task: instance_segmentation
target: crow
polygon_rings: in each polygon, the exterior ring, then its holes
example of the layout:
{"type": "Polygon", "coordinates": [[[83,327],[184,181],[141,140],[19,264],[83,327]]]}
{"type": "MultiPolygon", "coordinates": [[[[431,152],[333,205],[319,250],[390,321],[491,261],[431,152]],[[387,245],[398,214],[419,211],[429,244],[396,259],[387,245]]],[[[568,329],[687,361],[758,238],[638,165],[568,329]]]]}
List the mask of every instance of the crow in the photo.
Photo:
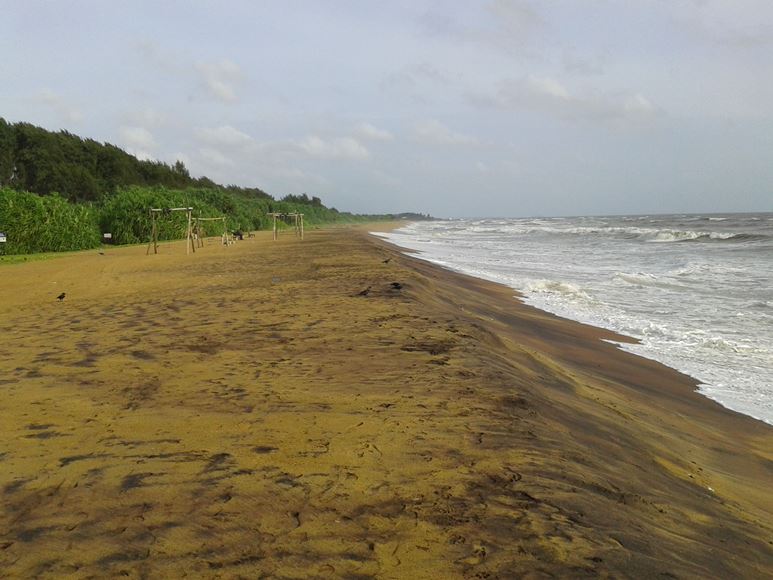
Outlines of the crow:
{"type": "Polygon", "coordinates": [[[391,258],[388,258],[384,260],[383,259],[382,263],[386,264],[390,262],[391,258]]]}
{"type": "Polygon", "coordinates": [[[358,293],[359,296],[367,296],[369,293],[372,287],[370,286],[367,287],[367,288],[363,290],[358,293]]]}
{"type": "Polygon", "coordinates": [[[62,292],[57,298],[60,302],[64,300],[66,296],[65,292],[62,292]]]}

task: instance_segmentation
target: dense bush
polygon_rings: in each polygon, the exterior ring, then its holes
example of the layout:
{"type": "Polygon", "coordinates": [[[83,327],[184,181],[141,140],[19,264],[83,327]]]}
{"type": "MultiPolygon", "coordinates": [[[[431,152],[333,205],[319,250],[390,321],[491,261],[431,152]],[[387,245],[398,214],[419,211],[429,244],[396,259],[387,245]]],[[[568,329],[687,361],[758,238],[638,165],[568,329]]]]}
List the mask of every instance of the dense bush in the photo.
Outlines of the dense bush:
{"type": "MultiPolygon", "coordinates": [[[[104,232],[110,232],[114,244],[144,243],[149,240],[151,232],[150,208],[193,207],[193,217],[226,217],[226,225],[229,231],[250,231],[269,228],[273,224],[268,212],[291,213],[304,213],[304,222],[307,227],[330,223],[350,223],[382,218],[387,216],[358,216],[317,205],[307,205],[295,202],[270,200],[231,193],[225,190],[212,188],[176,190],[159,187],[151,188],[134,186],[122,189],[96,203],[73,203],[56,194],[45,196],[4,188],[0,190],[0,232],[7,233],[8,241],[0,250],[7,254],[15,254],[86,249],[99,246],[104,232]]],[[[160,215],[157,220],[159,241],[184,238],[187,225],[184,212],[176,212],[166,215],[160,215]]],[[[216,236],[222,234],[222,224],[218,222],[203,222],[204,235],[216,236]]],[[[279,228],[292,227],[292,221],[279,219],[279,228]]]]}
{"type": "Polygon", "coordinates": [[[99,246],[101,238],[95,209],[91,205],[70,203],[59,195],[39,196],[35,194],[3,188],[0,192],[0,231],[6,233],[7,241],[0,250],[7,254],[19,254],[52,251],[80,250],[99,246]]]}
{"type": "MultiPolygon", "coordinates": [[[[317,196],[289,195],[278,201],[260,189],[217,185],[206,177],[192,178],[183,163],[179,161],[172,165],[154,161],[141,161],[112,145],[81,138],[65,131],[53,132],[25,123],[11,124],[0,118],[0,231],[8,234],[8,242],[0,248],[0,252],[11,254],[85,249],[99,246],[103,233],[111,232],[113,244],[145,243],[151,235],[150,208],[193,207],[193,217],[225,217],[228,230],[249,231],[268,228],[273,224],[268,212],[303,213],[305,225],[312,227],[325,223],[362,221],[389,216],[356,216],[325,207],[317,196]]],[[[159,240],[184,238],[187,225],[184,211],[160,216],[157,222],[159,240]]],[[[204,235],[222,234],[222,222],[204,222],[204,235]]],[[[291,227],[281,220],[278,227],[291,227]]]]}

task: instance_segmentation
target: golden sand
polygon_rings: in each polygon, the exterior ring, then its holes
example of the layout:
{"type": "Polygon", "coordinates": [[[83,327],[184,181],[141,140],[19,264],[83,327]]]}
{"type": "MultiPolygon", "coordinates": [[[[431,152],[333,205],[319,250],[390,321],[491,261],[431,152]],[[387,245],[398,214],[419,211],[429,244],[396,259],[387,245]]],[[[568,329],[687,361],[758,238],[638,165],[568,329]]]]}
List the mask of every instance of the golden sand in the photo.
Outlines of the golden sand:
{"type": "Polygon", "coordinates": [[[144,246],[88,252],[49,261],[0,267],[0,577],[139,577],[409,578],[676,577],[757,578],[773,576],[773,429],[694,394],[694,381],[656,363],[624,353],[599,339],[623,337],[557,318],[520,304],[505,288],[438,269],[408,256],[356,229],[311,231],[302,243],[287,234],[274,243],[266,232],[226,249],[214,242],[189,257],[181,243],[163,245],[158,256],[146,256],[144,246]]]}

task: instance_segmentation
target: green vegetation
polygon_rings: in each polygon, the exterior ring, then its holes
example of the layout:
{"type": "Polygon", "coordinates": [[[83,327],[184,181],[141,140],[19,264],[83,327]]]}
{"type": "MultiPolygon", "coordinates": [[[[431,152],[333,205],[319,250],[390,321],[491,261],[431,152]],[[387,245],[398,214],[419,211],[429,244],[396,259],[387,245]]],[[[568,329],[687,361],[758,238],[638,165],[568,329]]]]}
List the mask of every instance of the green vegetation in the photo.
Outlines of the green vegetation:
{"type": "MultiPolygon", "coordinates": [[[[45,195],[56,192],[73,202],[97,201],[116,192],[121,188],[131,185],[176,188],[199,187],[219,187],[205,176],[199,179],[192,178],[183,163],[179,161],[172,165],[154,161],[142,161],[111,144],[103,144],[90,139],[83,139],[66,131],[51,132],[27,123],[10,124],[0,117],[0,186],[45,195]]],[[[258,189],[244,189],[252,195],[270,198],[268,194],[258,189]]]]}
{"type": "MultiPolygon", "coordinates": [[[[0,245],[0,254],[19,254],[86,249],[99,246],[104,232],[111,232],[113,244],[126,244],[148,241],[150,230],[149,208],[194,207],[193,216],[209,217],[226,216],[228,229],[249,231],[270,227],[268,212],[303,212],[305,223],[311,227],[321,224],[394,219],[392,215],[366,216],[349,214],[325,207],[319,197],[303,194],[286,196],[279,201],[260,189],[218,185],[206,177],[192,178],[182,161],[171,165],[159,162],[139,160],[113,145],[82,138],[64,131],[56,133],[25,123],[10,124],[0,117],[0,231],[6,234],[7,242],[0,245]]],[[[177,239],[184,236],[185,222],[180,213],[160,219],[159,240],[177,239]]],[[[219,235],[221,224],[207,223],[207,235],[219,235]]]]}
{"type": "Polygon", "coordinates": [[[8,189],[0,189],[0,230],[6,234],[7,242],[0,247],[0,251],[9,254],[33,253],[47,251],[61,251],[91,248],[99,246],[101,236],[99,231],[96,213],[93,208],[87,205],[69,203],[63,198],[57,195],[43,197],[27,192],[19,192],[8,189]]]}

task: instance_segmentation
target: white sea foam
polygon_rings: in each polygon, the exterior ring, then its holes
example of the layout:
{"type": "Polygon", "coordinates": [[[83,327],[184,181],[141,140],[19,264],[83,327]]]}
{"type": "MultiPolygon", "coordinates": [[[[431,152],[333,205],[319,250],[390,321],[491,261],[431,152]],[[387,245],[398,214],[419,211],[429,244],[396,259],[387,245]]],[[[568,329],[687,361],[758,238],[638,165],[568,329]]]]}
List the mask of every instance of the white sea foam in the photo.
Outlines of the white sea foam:
{"type": "Polygon", "coordinates": [[[551,312],[638,338],[642,342],[620,348],[654,359],[696,377],[701,383],[700,392],[728,407],[773,424],[773,225],[768,213],[749,216],[630,216],[615,218],[561,218],[473,220],[416,223],[386,236],[396,244],[419,251],[422,257],[459,271],[506,284],[520,291],[528,303],[551,312]]]}

